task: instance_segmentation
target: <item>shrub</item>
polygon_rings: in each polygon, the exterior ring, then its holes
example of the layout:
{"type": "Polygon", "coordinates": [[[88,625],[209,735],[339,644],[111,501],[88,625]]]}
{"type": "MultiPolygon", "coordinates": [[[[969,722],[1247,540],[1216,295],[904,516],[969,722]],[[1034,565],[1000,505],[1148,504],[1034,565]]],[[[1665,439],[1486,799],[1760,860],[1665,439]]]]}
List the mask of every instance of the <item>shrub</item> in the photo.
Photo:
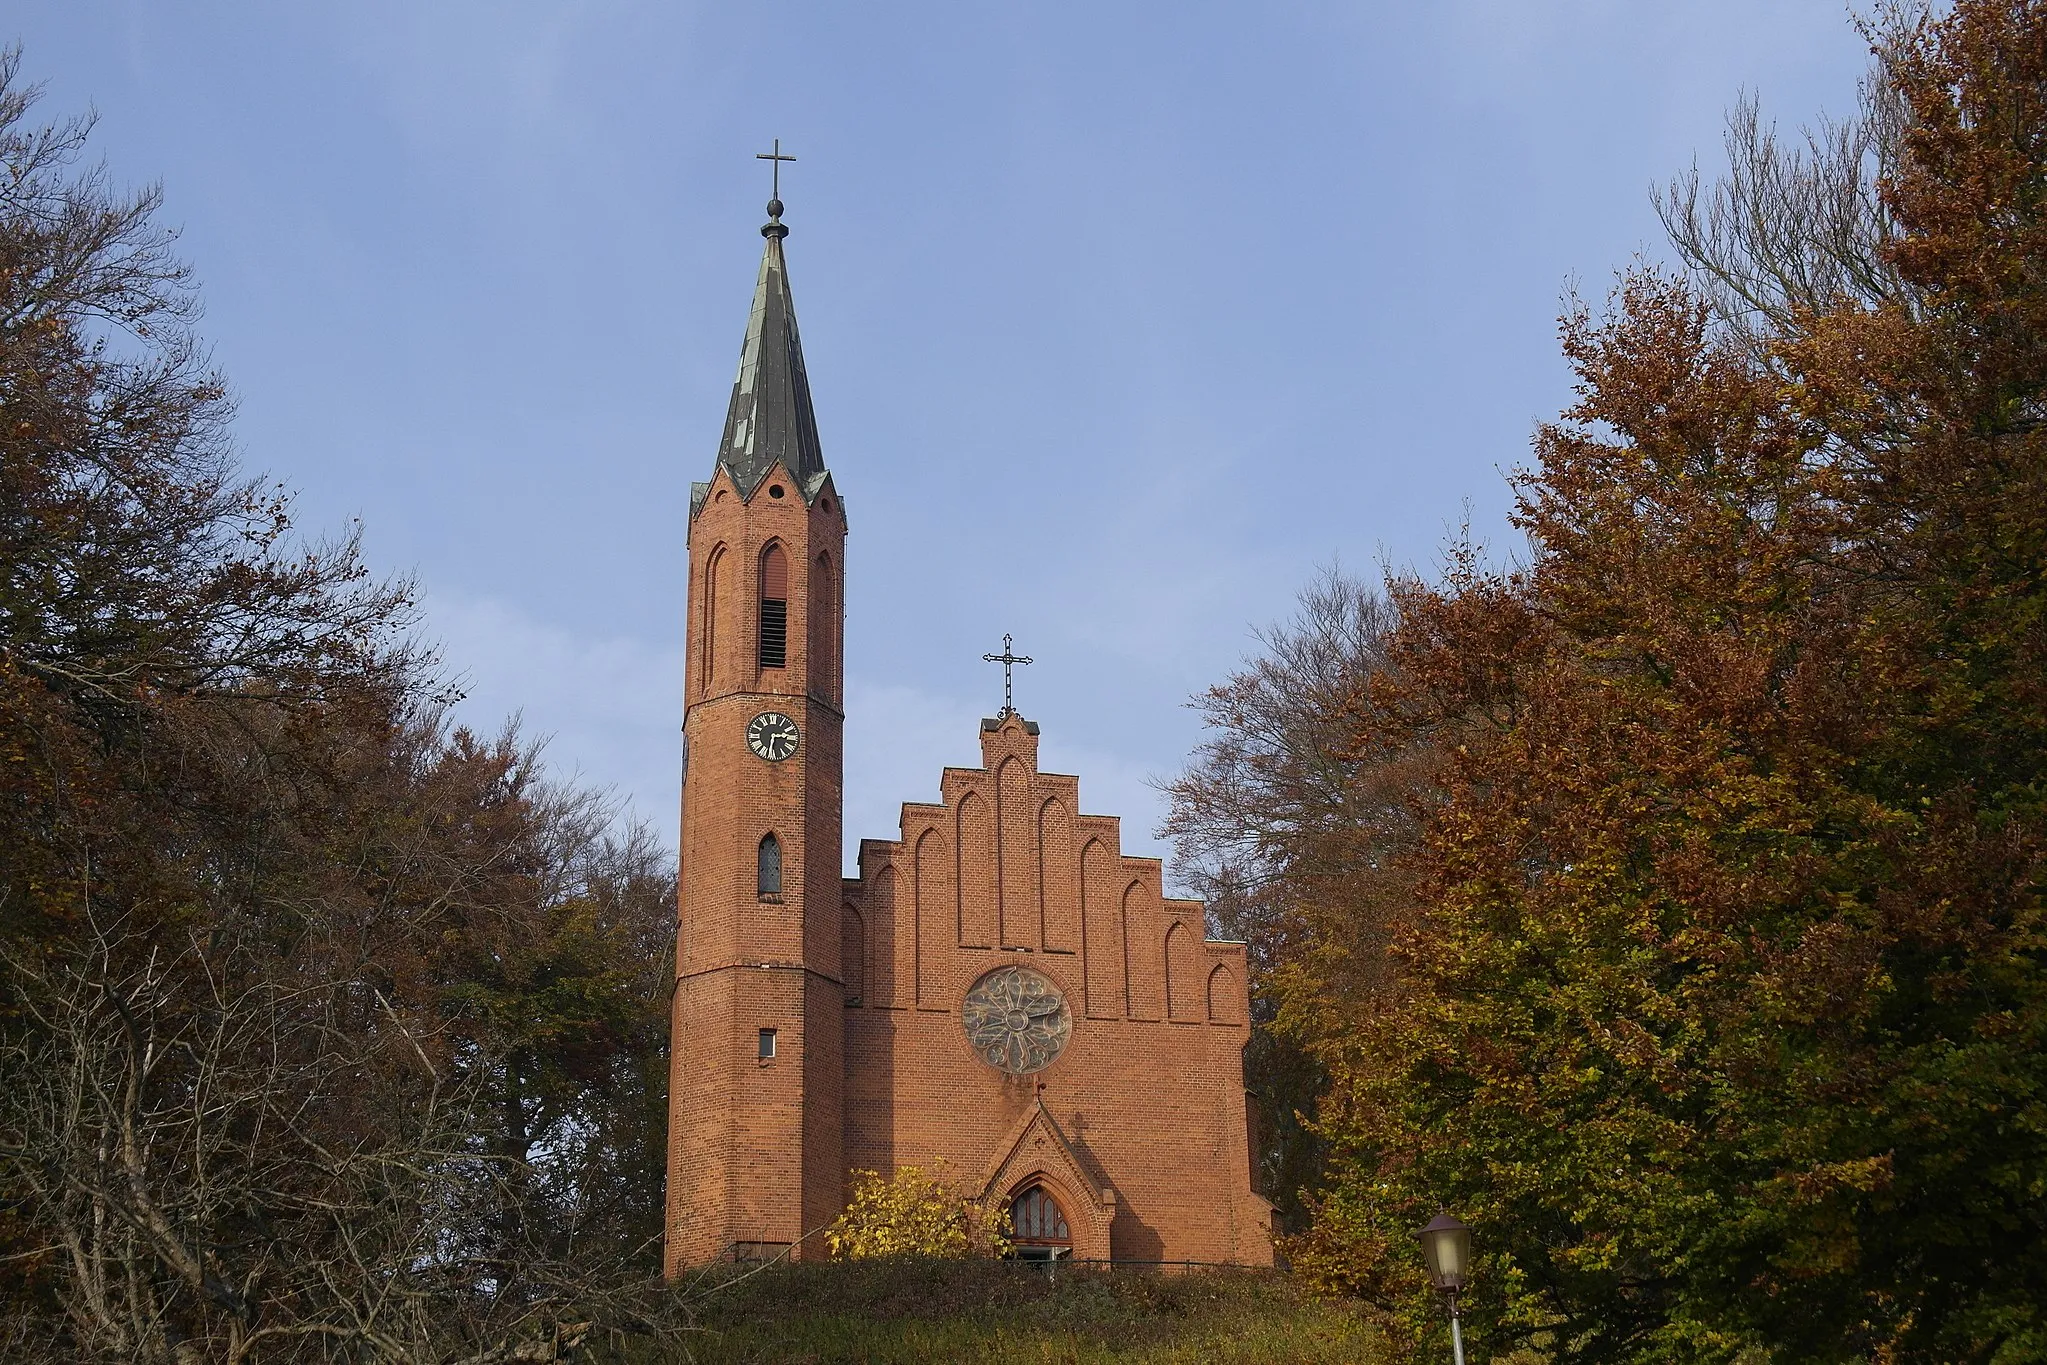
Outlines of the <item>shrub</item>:
{"type": "Polygon", "coordinates": [[[897,1257],[954,1258],[1007,1255],[1011,1246],[1007,1214],[953,1188],[941,1171],[910,1165],[887,1177],[874,1170],[856,1170],[849,1207],[824,1234],[832,1257],[852,1260],[897,1257]]]}

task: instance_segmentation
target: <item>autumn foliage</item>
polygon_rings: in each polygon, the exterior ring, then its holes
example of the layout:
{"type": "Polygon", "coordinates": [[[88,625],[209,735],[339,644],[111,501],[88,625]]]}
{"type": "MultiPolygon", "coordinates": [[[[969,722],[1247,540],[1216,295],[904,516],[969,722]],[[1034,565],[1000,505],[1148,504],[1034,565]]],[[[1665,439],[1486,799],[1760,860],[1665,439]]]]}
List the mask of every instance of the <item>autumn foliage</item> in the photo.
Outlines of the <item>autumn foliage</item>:
{"type": "MultiPolygon", "coordinates": [[[[1233,854],[1267,908],[1275,1028],[1326,1070],[1317,1127],[1331,1148],[1309,1230],[1286,1247],[1298,1271],[1378,1304],[1416,1337],[1439,1332],[1412,1232],[1445,1204],[1472,1224],[1482,1266],[1467,1310],[1478,1339],[1560,1360],[2022,1361],[2047,1357],[2047,920],[2047,275],[2047,7],[2018,0],[1964,0],[1947,17],[1901,17],[1871,28],[1879,63],[1871,97],[1900,112],[1874,181],[1866,294],[1788,292],[1736,319],[1709,252],[1697,280],[1644,268],[1627,273],[1603,316],[1577,308],[1562,326],[1579,400],[1539,435],[1514,514],[1532,549],[1525,566],[1497,570],[1477,547],[1456,546],[1441,577],[1388,583],[1388,617],[1340,701],[1323,700],[1310,731],[1337,779],[1315,819],[1284,821],[1233,854]]],[[[1217,776],[1258,777],[1232,799],[1280,791],[1245,760],[1238,701],[1254,672],[1202,703],[1222,732],[1175,791],[1182,836],[1227,824],[1217,776]]],[[[1250,736],[1266,765],[1302,751],[1288,736],[1250,736]]]]}
{"type": "Polygon", "coordinates": [[[853,1171],[847,1208],[824,1234],[825,1247],[834,1258],[856,1260],[903,1257],[948,1258],[1006,1255],[1010,1246],[1007,1214],[955,1189],[941,1170],[930,1171],[908,1164],[888,1176],[869,1170],[853,1171]]]}
{"type": "Polygon", "coordinates": [[[298,536],[283,491],[237,472],[226,388],[190,327],[197,302],[149,191],[121,195],[81,161],[90,120],[37,124],[15,53],[0,53],[0,1352],[12,1359],[501,1361],[586,1330],[596,1275],[655,1266],[672,864],[644,834],[615,826],[605,797],[547,780],[534,744],[450,728],[434,659],[414,642],[407,585],[371,579],[352,539],[298,536]]]}

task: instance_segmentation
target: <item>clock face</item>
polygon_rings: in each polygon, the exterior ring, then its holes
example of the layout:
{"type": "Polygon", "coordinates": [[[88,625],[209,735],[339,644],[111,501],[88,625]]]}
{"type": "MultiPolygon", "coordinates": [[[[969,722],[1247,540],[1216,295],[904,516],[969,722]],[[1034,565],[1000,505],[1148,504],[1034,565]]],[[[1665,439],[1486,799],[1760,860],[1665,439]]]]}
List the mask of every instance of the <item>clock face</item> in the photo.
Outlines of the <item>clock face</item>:
{"type": "Polygon", "coordinates": [[[768,711],[755,716],[748,725],[746,735],[748,747],[756,756],[771,762],[785,760],[796,752],[800,737],[797,725],[791,718],[778,712],[768,711]]]}
{"type": "Polygon", "coordinates": [[[981,978],[968,993],[963,1010],[963,1022],[969,1043],[985,1062],[1011,1074],[1028,1074],[1046,1068],[1061,1054],[1072,1033],[1072,1013],[1062,993],[1048,977],[1028,967],[1012,966],[997,969],[981,978]]]}

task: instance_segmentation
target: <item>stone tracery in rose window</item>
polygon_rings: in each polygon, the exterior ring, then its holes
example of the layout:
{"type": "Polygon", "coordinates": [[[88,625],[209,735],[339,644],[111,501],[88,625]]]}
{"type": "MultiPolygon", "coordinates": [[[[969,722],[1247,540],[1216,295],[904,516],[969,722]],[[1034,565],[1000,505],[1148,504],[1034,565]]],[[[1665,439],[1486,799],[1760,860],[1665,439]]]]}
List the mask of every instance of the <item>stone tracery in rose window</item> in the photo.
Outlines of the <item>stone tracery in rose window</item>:
{"type": "Polygon", "coordinates": [[[1027,967],[1008,965],[982,977],[968,993],[963,1010],[963,1022],[970,1045],[985,1062],[1011,1074],[1030,1074],[1052,1064],[1066,1045],[1072,1030],[1072,1012],[1059,988],[1045,975],[1027,967]]]}

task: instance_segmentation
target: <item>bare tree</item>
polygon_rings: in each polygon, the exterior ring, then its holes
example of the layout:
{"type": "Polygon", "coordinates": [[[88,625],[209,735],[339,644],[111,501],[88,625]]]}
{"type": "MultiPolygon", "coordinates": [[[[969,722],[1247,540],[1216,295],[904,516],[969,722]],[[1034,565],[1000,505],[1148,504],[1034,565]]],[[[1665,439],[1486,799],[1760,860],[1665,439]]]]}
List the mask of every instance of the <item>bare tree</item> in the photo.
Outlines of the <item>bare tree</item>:
{"type": "Polygon", "coordinates": [[[1382,643],[1393,622],[1387,601],[1365,584],[1331,568],[1301,593],[1295,619],[1260,633],[1262,652],[1229,678],[1192,701],[1209,733],[1186,769],[1165,788],[1172,805],[1162,833],[1173,839],[1183,872],[1218,903],[1219,927],[1270,957],[1296,929],[1294,910],[1375,859],[1373,843],[1408,825],[1397,793],[1368,780],[1379,767],[1352,750],[1353,712],[1371,676],[1385,665],[1382,643]],[[1370,830],[1374,839],[1360,843],[1359,832],[1370,830]]]}
{"type": "Polygon", "coordinates": [[[1707,188],[1696,165],[1654,197],[1656,210],[1679,256],[1695,275],[1720,319],[1760,357],[1771,337],[1790,333],[1797,313],[1822,311],[1844,301],[1869,306],[1917,307],[1916,293],[1894,268],[1885,249],[1897,233],[1880,188],[1899,163],[1908,113],[1893,83],[1884,79],[1881,53],[1910,15],[1894,9],[1866,30],[1880,53],[1876,68],[1860,82],[1857,114],[1839,122],[1826,118],[1787,144],[1763,118],[1757,97],[1744,94],[1729,113],[1724,141],[1728,166],[1724,176],[1707,188]]]}
{"type": "Polygon", "coordinates": [[[1193,700],[1209,732],[1182,773],[1164,788],[1172,803],[1162,833],[1174,840],[1179,871],[1205,900],[1220,932],[1247,941],[1253,968],[1253,1040],[1246,1059],[1247,1083],[1257,1101],[1261,1185],[1291,1227],[1304,1218],[1302,1196],[1318,1180],[1323,1150],[1311,1123],[1326,1079],[1312,1052],[1313,1034],[1328,1024],[1296,1007],[1308,995],[1334,1001],[1335,993],[1294,988],[1307,981],[1344,981],[1348,1000],[1369,999],[1386,981],[1391,928],[1407,909],[1397,857],[1414,828],[1404,765],[1355,751],[1356,715],[1374,675],[1387,666],[1383,643],[1393,625],[1393,608],[1368,585],[1331,568],[1302,592],[1295,619],[1261,633],[1262,650],[1231,677],[1193,700]]]}
{"type": "Polygon", "coordinates": [[[444,1078],[413,1029],[373,986],[248,974],[242,954],[196,941],[181,953],[136,952],[118,933],[94,929],[77,950],[43,966],[13,961],[19,995],[38,1029],[0,1054],[0,1084],[8,1098],[0,1165],[10,1187],[24,1194],[59,1266],[61,1316],[39,1324],[42,1355],[112,1361],[366,1360],[398,1364],[554,1360],[589,1327],[560,1320],[566,1305],[560,1280],[478,1254],[508,1168],[475,1143],[475,1086],[444,1078]]]}

